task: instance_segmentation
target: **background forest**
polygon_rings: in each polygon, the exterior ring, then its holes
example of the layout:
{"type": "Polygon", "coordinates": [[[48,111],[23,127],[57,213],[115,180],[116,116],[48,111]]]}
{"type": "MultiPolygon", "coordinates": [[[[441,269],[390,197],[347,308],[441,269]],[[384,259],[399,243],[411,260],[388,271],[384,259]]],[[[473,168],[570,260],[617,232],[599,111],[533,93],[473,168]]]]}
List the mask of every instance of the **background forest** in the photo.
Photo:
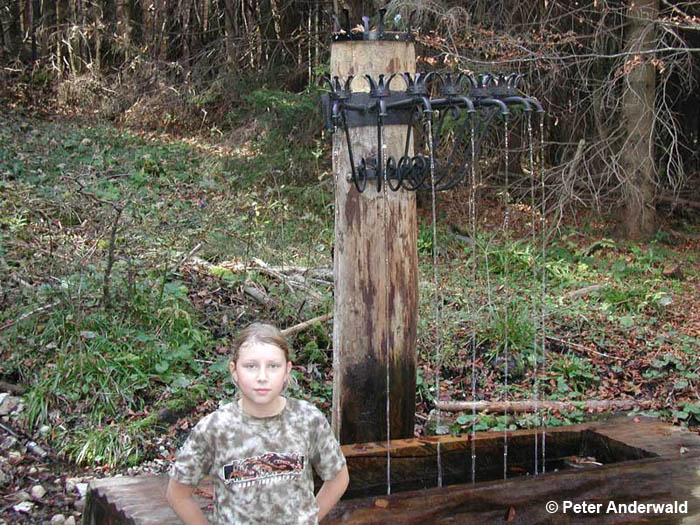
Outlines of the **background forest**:
{"type": "MultiPolygon", "coordinates": [[[[234,393],[226,378],[227,343],[241,325],[263,317],[286,329],[332,311],[333,186],[330,145],[318,104],[328,69],[332,14],[348,8],[353,22],[383,6],[368,2],[257,0],[8,0],[0,6],[0,296],[0,442],[0,518],[10,523],[79,518],[83,481],[119,471],[162,471],[192,424],[234,393]],[[46,456],[26,444],[37,443],[46,456]]],[[[471,399],[473,367],[479,370],[477,399],[532,399],[535,384],[549,400],[626,399],[637,402],[638,411],[695,427],[700,423],[698,342],[700,338],[700,8],[696,2],[664,0],[623,1],[481,0],[454,2],[400,0],[387,3],[387,19],[396,29],[417,28],[418,70],[521,73],[523,90],[546,108],[542,164],[546,193],[531,201],[526,137],[516,128],[510,129],[508,167],[496,156],[482,155],[477,235],[465,237],[469,220],[464,191],[440,196],[437,232],[442,328],[432,318],[433,239],[429,203],[419,199],[420,319],[416,433],[425,432],[436,398],[471,399]],[[546,271],[546,362],[539,362],[534,334],[538,313],[530,300],[542,291],[537,268],[546,271]],[[547,252],[539,252],[530,240],[533,208],[545,211],[547,252]],[[509,306],[473,312],[474,293],[490,304],[500,289],[509,290],[509,306]],[[469,273],[473,244],[489,263],[469,273]],[[512,213],[508,232],[501,236],[505,207],[512,213]],[[511,175],[504,200],[503,168],[511,175]],[[512,349],[504,368],[503,346],[512,349]]],[[[329,409],[332,385],[331,324],[327,319],[288,334],[295,350],[296,394],[329,409]]],[[[499,430],[536,425],[535,416],[457,415],[440,431],[499,430]]],[[[598,416],[575,409],[545,414],[547,424],[558,425],[598,416]]],[[[487,145],[487,153],[502,149],[503,136],[487,145]]]]}

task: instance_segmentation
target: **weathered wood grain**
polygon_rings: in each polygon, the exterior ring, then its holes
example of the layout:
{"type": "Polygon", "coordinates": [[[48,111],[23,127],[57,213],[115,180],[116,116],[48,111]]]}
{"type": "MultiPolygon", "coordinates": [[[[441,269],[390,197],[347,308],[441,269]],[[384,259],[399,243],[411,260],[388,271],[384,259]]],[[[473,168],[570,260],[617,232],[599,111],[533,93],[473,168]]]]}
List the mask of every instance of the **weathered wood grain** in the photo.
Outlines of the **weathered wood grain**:
{"type": "MultiPolygon", "coordinates": [[[[387,360],[389,386],[391,438],[412,437],[414,429],[418,295],[417,223],[415,194],[406,190],[378,192],[371,182],[363,193],[359,193],[348,179],[351,170],[345,138],[340,131],[333,138],[333,170],[336,181],[335,204],[336,208],[334,258],[335,294],[333,345],[337,369],[334,375],[333,423],[342,444],[387,439],[387,360]]],[[[331,75],[345,79],[352,75],[356,76],[352,86],[354,91],[369,91],[363,75],[415,72],[415,54],[413,42],[361,41],[332,43],[331,52],[331,75]]],[[[377,155],[377,125],[350,129],[355,164],[365,157],[377,155]]],[[[406,127],[393,125],[384,127],[385,155],[398,157],[403,154],[406,127]]],[[[395,89],[403,89],[403,79],[397,78],[395,89]]]]}
{"type": "MultiPolygon", "coordinates": [[[[595,450],[601,462],[619,461],[601,466],[477,483],[451,481],[469,476],[472,443],[468,436],[446,436],[392,441],[390,447],[392,463],[392,495],[386,496],[386,443],[378,442],[343,446],[351,475],[351,484],[345,499],[336,506],[323,524],[459,523],[468,524],[493,524],[662,523],[700,524],[700,436],[685,429],[653,420],[627,417],[611,421],[547,429],[547,458],[595,450]],[[560,505],[565,501],[600,503],[656,503],[688,502],[688,513],[683,515],[597,514],[593,516],[545,512],[545,503],[556,500],[560,505]],[[438,443],[441,451],[444,486],[436,489],[436,454],[438,443]]],[[[165,500],[166,476],[118,477],[91,482],[84,517],[84,525],[174,525],[180,523],[165,500]]],[[[488,457],[502,458],[503,434],[479,433],[474,440],[477,457],[477,470],[502,476],[502,463],[486,464],[488,457]]],[[[523,430],[509,433],[509,466],[532,467],[533,431],[523,430]]],[[[197,491],[200,504],[211,511],[211,484],[197,491]]]]}

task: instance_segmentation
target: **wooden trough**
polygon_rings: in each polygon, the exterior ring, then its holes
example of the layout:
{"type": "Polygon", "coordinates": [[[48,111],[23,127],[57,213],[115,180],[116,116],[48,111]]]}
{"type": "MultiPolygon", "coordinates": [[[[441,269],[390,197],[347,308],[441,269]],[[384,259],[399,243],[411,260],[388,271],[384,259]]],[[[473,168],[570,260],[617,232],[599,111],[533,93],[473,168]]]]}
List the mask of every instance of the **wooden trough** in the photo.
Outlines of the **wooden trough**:
{"type": "MultiPolygon", "coordinates": [[[[546,429],[546,473],[533,477],[535,431],[510,431],[508,442],[508,480],[503,480],[503,434],[481,433],[475,437],[477,483],[471,483],[471,444],[469,436],[407,439],[391,441],[391,496],[386,496],[386,446],[382,443],[343,445],[350,472],[351,484],[344,498],[325,520],[324,524],[351,523],[363,524],[450,523],[480,524],[667,523],[700,524],[700,435],[651,419],[624,417],[605,422],[546,429]],[[571,468],[571,457],[593,456],[600,465],[571,468]],[[437,449],[439,443],[442,461],[443,487],[437,488],[437,449]],[[555,502],[559,509],[548,513],[548,502],[555,502]],[[645,507],[653,503],[662,507],[645,507]]],[[[90,484],[83,520],[84,525],[162,525],[180,523],[165,500],[166,476],[103,478],[90,484]]],[[[203,507],[211,509],[211,485],[205,485],[197,492],[203,507]]]]}

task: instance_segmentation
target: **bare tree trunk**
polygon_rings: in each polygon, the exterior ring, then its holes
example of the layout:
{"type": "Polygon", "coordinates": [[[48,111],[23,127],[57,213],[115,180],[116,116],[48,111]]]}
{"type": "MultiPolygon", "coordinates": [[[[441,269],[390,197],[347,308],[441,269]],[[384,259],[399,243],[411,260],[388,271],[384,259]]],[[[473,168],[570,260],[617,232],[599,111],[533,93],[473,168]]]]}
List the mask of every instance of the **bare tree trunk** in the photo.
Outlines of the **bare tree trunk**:
{"type": "Polygon", "coordinates": [[[21,52],[22,42],[21,11],[20,0],[15,0],[10,3],[10,20],[8,29],[9,51],[11,57],[18,58],[21,52]]]}
{"type": "Polygon", "coordinates": [[[266,50],[264,28],[260,4],[260,0],[250,0],[249,4],[250,8],[250,16],[249,20],[251,24],[252,30],[250,34],[251,52],[251,70],[260,70],[264,61],[266,64],[268,58],[266,50]]]}
{"type": "MultiPolygon", "coordinates": [[[[168,0],[153,0],[154,11],[151,13],[152,31],[151,41],[155,43],[151,49],[153,58],[160,58],[162,53],[163,39],[165,35],[162,26],[163,22],[162,13],[164,9],[164,3],[168,3],[168,0]]],[[[167,5],[165,7],[167,10],[167,5]]]]}
{"type": "Polygon", "coordinates": [[[46,57],[50,55],[53,41],[55,37],[56,23],[56,5],[53,0],[44,1],[43,9],[41,39],[41,54],[46,57]]]}
{"type": "Polygon", "coordinates": [[[177,59],[181,56],[181,22],[179,17],[180,13],[179,4],[178,0],[166,0],[166,19],[165,23],[166,39],[166,60],[173,61],[177,59]]]}
{"type": "Polygon", "coordinates": [[[372,17],[376,14],[377,10],[384,5],[384,2],[380,2],[376,0],[346,0],[342,5],[349,10],[351,26],[361,23],[361,16],[366,15],[372,17]]]}
{"type": "Polygon", "coordinates": [[[66,66],[70,67],[65,57],[67,53],[67,47],[64,41],[66,42],[68,21],[68,6],[66,0],[55,0],[55,14],[56,20],[54,36],[56,47],[56,58],[60,76],[64,74],[66,66]]]}
{"type": "Polygon", "coordinates": [[[143,10],[140,0],[128,0],[127,6],[129,29],[129,38],[130,44],[137,47],[140,46],[143,40],[143,32],[142,28],[143,22],[143,10]]]}
{"type": "Polygon", "coordinates": [[[182,53],[182,61],[183,67],[186,73],[190,71],[190,61],[191,51],[190,47],[191,43],[191,27],[190,29],[192,5],[191,0],[182,0],[182,53]]]}
{"type": "MultiPolygon", "coordinates": [[[[651,61],[652,55],[631,55],[626,61],[625,66],[629,71],[626,77],[622,100],[622,112],[624,124],[627,130],[627,136],[621,156],[621,162],[624,170],[625,186],[624,190],[625,204],[623,211],[623,229],[628,238],[634,239],[651,235],[655,230],[656,215],[654,205],[654,197],[656,186],[656,175],[654,157],[654,103],[656,76],[655,68],[651,61]]],[[[630,3],[627,12],[627,49],[632,52],[642,52],[653,49],[655,44],[655,21],[658,14],[659,0],[636,0],[630,3]]]]}
{"type": "Polygon", "coordinates": [[[32,18],[32,0],[25,0],[23,7],[23,29],[22,33],[24,39],[25,35],[32,34],[32,29],[33,23],[32,18]]]}
{"type": "Polygon", "coordinates": [[[42,22],[42,14],[41,10],[42,4],[41,0],[33,0],[32,5],[31,38],[32,54],[32,61],[36,61],[39,57],[37,47],[37,30],[42,28],[39,26],[42,22]]]}
{"type": "Polygon", "coordinates": [[[4,58],[4,54],[6,50],[6,46],[5,33],[3,21],[1,15],[0,18],[0,57],[4,58]]]}

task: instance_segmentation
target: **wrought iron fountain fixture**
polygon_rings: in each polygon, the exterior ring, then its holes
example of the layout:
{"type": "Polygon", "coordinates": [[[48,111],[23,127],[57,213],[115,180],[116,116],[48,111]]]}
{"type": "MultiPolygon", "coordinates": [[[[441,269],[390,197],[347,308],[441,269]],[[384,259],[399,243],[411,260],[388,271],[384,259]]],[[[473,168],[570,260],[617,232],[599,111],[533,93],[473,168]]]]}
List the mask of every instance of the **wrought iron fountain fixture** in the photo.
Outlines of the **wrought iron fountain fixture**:
{"type": "MultiPolygon", "coordinates": [[[[514,112],[543,114],[544,110],[538,100],[520,95],[518,86],[522,76],[518,74],[487,74],[443,73],[432,72],[373,77],[364,74],[370,92],[352,92],[353,75],[344,80],[338,77],[325,78],[330,90],[322,99],[327,129],[331,132],[341,129],[345,136],[351,169],[350,178],[359,192],[363,192],[370,181],[375,183],[378,192],[384,183],[394,192],[402,188],[410,191],[450,189],[465,179],[466,173],[478,155],[479,148],[496,115],[507,122],[514,112]],[[377,138],[376,155],[361,158],[356,165],[349,128],[359,126],[376,126],[377,138]],[[382,158],[383,128],[388,125],[406,125],[407,129],[403,155],[397,159],[392,156],[382,158]],[[425,127],[428,154],[410,155],[411,134],[414,127],[420,125],[425,127]],[[451,135],[452,143],[446,161],[438,161],[434,155],[443,135],[451,135]],[[391,90],[391,83],[400,76],[405,86],[404,90],[391,90]],[[431,97],[431,93],[438,93],[436,98],[431,97]]],[[[363,16],[362,29],[351,29],[346,10],[344,30],[334,18],[333,40],[375,40],[404,41],[414,39],[409,20],[406,32],[386,31],[384,20],[386,10],[380,10],[377,29],[370,30],[370,17],[363,16]]]]}

